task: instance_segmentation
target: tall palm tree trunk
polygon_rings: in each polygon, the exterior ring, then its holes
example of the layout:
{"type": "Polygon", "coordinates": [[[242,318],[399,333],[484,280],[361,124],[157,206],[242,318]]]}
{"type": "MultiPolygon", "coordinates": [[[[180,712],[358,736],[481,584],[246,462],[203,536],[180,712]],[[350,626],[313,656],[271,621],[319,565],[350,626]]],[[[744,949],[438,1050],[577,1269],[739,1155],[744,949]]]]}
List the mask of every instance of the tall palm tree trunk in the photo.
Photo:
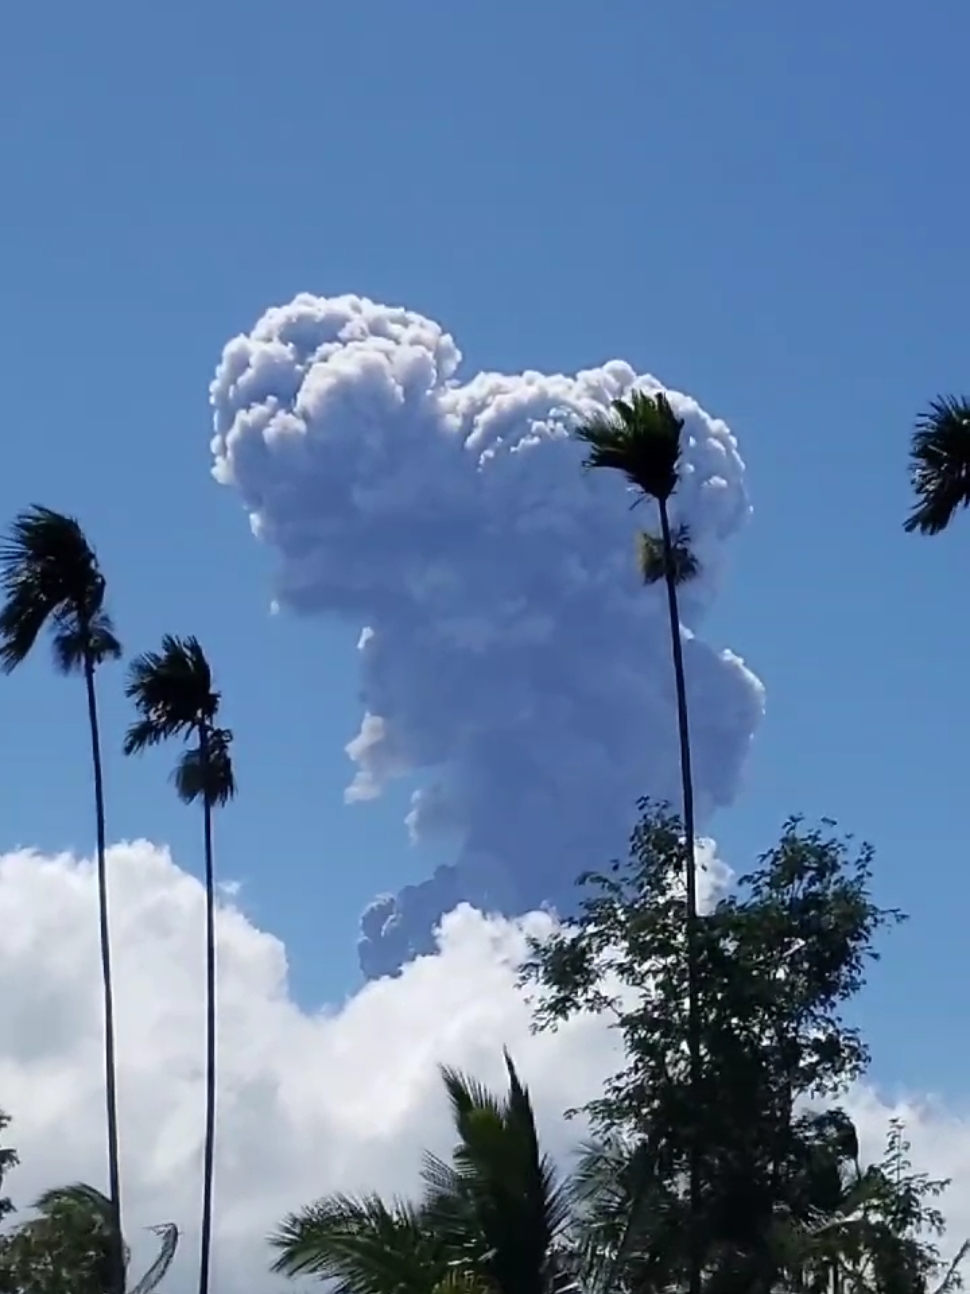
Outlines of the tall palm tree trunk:
{"type": "Polygon", "coordinates": [[[121,1217],[120,1164],[117,1106],[117,1088],[113,992],[107,884],[105,806],[98,711],[93,660],[85,660],[84,671],[91,739],[96,815],[96,841],[101,959],[103,983],[105,1082],[109,1173],[109,1197],[112,1234],[111,1241],[111,1278],[110,1294],[125,1294],[126,1270],[121,1217]]]}
{"type": "Polygon", "coordinates": [[[206,1105],[203,1173],[203,1200],[201,1233],[199,1294],[208,1294],[209,1285],[212,1224],[216,1091],[216,959],[214,869],[212,827],[212,803],[208,788],[208,732],[203,726],[200,730],[200,750],[202,755],[205,792],[203,796],[206,908],[206,1105]]]}
{"type": "Polygon", "coordinates": [[[682,790],[687,910],[688,1034],[689,1080],[695,1119],[692,1129],[689,1153],[689,1196],[690,1218],[689,1257],[689,1294],[700,1294],[701,1278],[699,1209],[701,1180],[700,1148],[696,1119],[700,1106],[700,1028],[697,953],[697,880],[695,850],[695,819],[685,675],[671,531],[666,498],[658,499],[664,552],[665,576],[676,693],[682,790]]]}

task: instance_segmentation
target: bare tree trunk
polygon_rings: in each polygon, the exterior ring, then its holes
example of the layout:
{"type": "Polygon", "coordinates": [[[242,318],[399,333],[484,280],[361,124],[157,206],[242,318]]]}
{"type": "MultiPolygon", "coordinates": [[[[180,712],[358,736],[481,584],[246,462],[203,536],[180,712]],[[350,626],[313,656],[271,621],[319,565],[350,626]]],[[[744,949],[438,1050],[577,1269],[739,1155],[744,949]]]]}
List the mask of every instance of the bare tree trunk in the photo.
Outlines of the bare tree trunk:
{"type": "Polygon", "coordinates": [[[105,800],[94,664],[90,658],[85,660],[84,670],[92,751],[96,817],[96,842],[101,962],[103,987],[105,1084],[111,1228],[110,1294],[125,1294],[126,1268],[121,1218],[120,1163],[117,1104],[117,1087],[112,972],[107,886],[105,800]]]}
{"type": "Polygon", "coordinates": [[[695,1120],[692,1127],[689,1163],[690,1240],[689,1247],[689,1294],[701,1294],[700,1220],[701,1160],[696,1118],[700,1108],[700,1029],[697,954],[697,883],[695,849],[695,819],[685,675],[671,532],[666,499],[660,498],[659,504],[665,567],[665,579],[675,680],[681,772],[687,909],[688,1029],[689,1077],[695,1120]]]}
{"type": "Polygon", "coordinates": [[[205,728],[200,728],[200,747],[203,765],[203,786],[206,917],[206,1099],[203,1182],[203,1198],[200,1255],[199,1294],[208,1294],[209,1285],[212,1223],[216,1099],[216,955],[212,801],[209,785],[209,734],[205,728]]]}

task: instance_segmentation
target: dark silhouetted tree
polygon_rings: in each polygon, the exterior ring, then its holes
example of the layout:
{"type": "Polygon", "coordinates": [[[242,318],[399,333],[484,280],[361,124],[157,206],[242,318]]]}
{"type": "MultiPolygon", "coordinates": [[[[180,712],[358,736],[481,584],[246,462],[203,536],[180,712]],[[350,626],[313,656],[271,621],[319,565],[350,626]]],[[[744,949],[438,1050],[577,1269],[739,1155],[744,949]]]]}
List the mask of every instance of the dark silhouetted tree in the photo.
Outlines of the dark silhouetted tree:
{"type": "Polygon", "coordinates": [[[691,1082],[685,1007],[688,983],[681,822],[644,802],[627,861],[583,878],[587,893],[575,922],[533,946],[522,979],[535,990],[536,1028],[552,1028],[582,1011],[607,1012],[624,1042],[625,1064],[586,1108],[594,1137],[576,1179],[586,1184],[581,1217],[598,1242],[595,1255],[603,1286],[616,1294],[686,1288],[692,1272],[690,1164],[694,1146],[702,1146],[695,1236],[706,1294],[743,1289],[753,1294],[795,1288],[828,1293],[823,1274],[860,1272],[864,1256],[877,1294],[899,1294],[886,1275],[894,1261],[902,1271],[938,1270],[930,1250],[913,1248],[913,1203],[903,1208],[907,1177],[859,1167],[855,1128],[837,1101],[868,1064],[866,1043],[843,1018],[843,1007],[861,989],[878,933],[901,914],[875,906],[869,891],[871,851],[794,819],[787,823],[776,846],[698,921],[696,951],[704,986],[700,1019],[701,1083],[691,1082]]]}
{"type": "MultiPolygon", "coordinates": [[[[668,504],[677,487],[683,423],[662,391],[651,396],[635,389],[628,400],[613,400],[611,413],[594,416],[577,428],[576,437],[589,448],[585,467],[618,471],[642,497],[656,500],[660,522],[660,537],[640,533],[640,571],[646,583],[665,583],[677,710],[684,835],[684,867],[686,875],[686,927],[688,974],[688,1046],[693,1084],[700,1086],[699,996],[700,986],[695,945],[697,902],[694,800],[686,686],[677,586],[695,577],[698,571],[686,525],[672,529],[668,504]]],[[[692,1154],[690,1170],[692,1210],[689,1228],[698,1226],[699,1163],[702,1150],[699,1145],[692,1154]]],[[[696,1264],[689,1282],[690,1294],[700,1294],[700,1274],[696,1264]]]]}
{"type": "Polygon", "coordinates": [[[906,531],[934,535],[946,530],[957,510],[970,504],[970,400],[946,395],[933,401],[926,412],[919,417],[912,438],[910,454],[910,478],[917,501],[904,525],[906,531]]]}
{"type": "Polygon", "coordinates": [[[159,652],[145,652],[130,664],[126,692],[140,715],[127,732],[124,749],[127,756],[177,737],[189,743],[177,763],[173,778],[179,798],[186,804],[201,800],[203,810],[206,910],[206,1100],[199,1294],[207,1294],[210,1280],[216,1102],[216,970],[215,891],[212,821],[214,807],[226,804],[237,792],[230,751],[232,732],[216,725],[221,697],[214,687],[210,666],[197,639],[166,635],[159,652]]]}
{"type": "Polygon", "coordinates": [[[121,656],[121,647],[104,604],[106,585],[95,554],[76,519],[35,505],[18,515],[0,549],[0,580],[5,598],[0,613],[0,663],[9,674],[27,659],[45,626],[50,630],[56,667],[62,674],[81,674],[85,684],[92,756],[104,1017],[104,1053],[110,1211],[114,1223],[113,1279],[109,1294],[124,1294],[124,1281],[114,1016],[106,857],[105,801],[95,673],[101,664],[121,656]]]}

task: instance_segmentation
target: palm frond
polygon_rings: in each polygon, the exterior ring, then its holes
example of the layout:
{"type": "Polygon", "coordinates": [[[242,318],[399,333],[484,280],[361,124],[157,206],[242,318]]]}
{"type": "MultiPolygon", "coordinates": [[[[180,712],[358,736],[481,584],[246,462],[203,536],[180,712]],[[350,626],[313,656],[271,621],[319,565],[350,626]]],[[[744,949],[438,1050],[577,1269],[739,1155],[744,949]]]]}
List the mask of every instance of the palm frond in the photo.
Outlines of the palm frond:
{"type": "Polygon", "coordinates": [[[477,1112],[488,1112],[497,1119],[501,1117],[502,1107],[501,1099],[489,1090],[484,1084],[454,1068],[443,1064],[439,1070],[450,1102],[453,1120],[461,1135],[465,1120],[477,1112]]]}
{"type": "Polygon", "coordinates": [[[426,1189],[424,1207],[433,1227],[447,1241],[449,1249],[496,1288],[510,1294],[551,1287],[555,1240],[568,1218],[568,1202],[551,1161],[541,1152],[530,1098],[506,1052],[510,1091],[502,1100],[478,1082],[444,1066],[442,1072],[459,1138],[449,1165],[433,1156],[425,1156],[422,1174],[426,1189]]]}
{"type": "Polygon", "coordinates": [[[172,736],[176,735],[177,730],[169,731],[150,718],[136,720],[130,725],[126,733],[123,745],[123,753],[127,756],[141,752],[156,745],[160,744],[172,736]]]}
{"type": "Polygon", "coordinates": [[[103,610],[94,615],[89,623],[80,623],[74,614],[63,615],[57,612],[53,618],[53,636],[52,640],[55,664],[59,672],[68,675],[83,669],[88,658],[92,665],[97,666],[108,660],[118,660],[122,654],[121,644],[115,633],[111,617],[103,610]]]}
{"type": "Polygon", "coordinates": [[[26,583],[16,588],[10,588],[6,601],[0,613],[0,663],[5,673],[10,673],[25,660],[32,650],[40,634],[52,613],[52,605],[35,597],[34,592],[26,583]]]}
{"type": "Polygon", "coordinates": [[[151,719],[170,732],[185,731],[213,720],[218,709],[220,695],[213,690],[211,668],[196,637],[181,638],[174,635],[164,635],[160,651],[147,651],[135,658],[129,665],[125,694],[143,718],[151,719]]]}
{"type": "Polygon", "coordinates": [[[230,729],[218,728],[207,733],[205,751],[201,744],[184,751],[171,776],[180,799],[187,804],[203,798],[212,806],[223,806],[235,796],[237,790],[230,750],[232,734],[230,729]]]}
{"type": "Polygon", "coordinates": [[[133,754],[178,735],[185,736],[211,724],[219,708],[220,696],[213,688],[211,669],[197,638],[165,635],[160,651],[147,651],[136,657],[129,665],[125,694],[134,704],[139,717],[129,728],[124,744],[125,754],[133,754]]]}
{"type": "Polygon", "coordinates": [[[422,1161],[423,1194],[417,1205],[394,1201],[387,1205],[377,1196],[332,1196],[287,1217],[269,1242],[279,1253],[273,1270],[293,1277],[315,1276],[332,1283],[333,1294],[578,1294],[576,1257],[565,1231],[570,1205],[549,1158],[541,1154],[530,1097],[506,1052],[509,1088],[504,1100],[473,1079],[445,1066],[441,1070],[459,1139],[449,1163],[427,1152],[422,1161]]]}
{"type": "Polygon", "coordinates": [[[928,410],[918,418],[910,447],[910,479],[917,501],[904,525],[905,531],[934,536],[947,528],[957,509],[970,505],[970,401],[966,397],[944,396],[932,401],[928,410]]]}
{"type": "Polygon", "coordinates": [[[604,468],[620,472],[630,485],[640,490],[642,494],[660,500],[668,499],[677,486],[680,451],[680,434],[685,421],[675,414],[665,394],[659,391],[653,397],[635,389],[628,400],[619,399],[612,401],[611,412],[593,416],[577,427],[574,435],[589,448],[584,465],[590,469],[604,468]]]}
{"type": "Polygon", "coordinates": [[[662,1288],[671,1274],[683,1266],[685,1255],[683,1240],[686,1230],[683,1202],[664,1185],[656,1170],[655,1155],[646,1141],[632,1142],[618,1136],[584,1144],[568,1192],[575,1215],[575,1237],[584,1287],[609,1294],[617,1288],[662,1288]]]}
{"type": "Polygon", "coordinates": [[[158,1256],[131,1290],[129,1294],[151,1294],[165,1276],[174,1259],[180,1236],[177,1224],[168,1223],[154,1225],[148,1228],[162,1239],[158,1256]]]}
{"type": "Polygon", "coordinates": [[[426,1150],[422,1155],[421,1179],[428,1197],[452,1197],[460,1192],[462,1184],[461,1175],[452,1164],[426,1150]]]}
{"type": "Polygon", "coordinates": [[[970,1253],[970,1240],[965,1240],[960,1246],[956,1254],[947,1266],[941,1279],[933,1289],[932,1294],[952,1294],[963,1287],[962,1268],[970,1253]]]}
{"type": "Polygon", "coordinates": [[[279,1253],[272,1270],[290,1277],[312,1275],[334,1283],[333,1294],[426,1294],[434,1287],[447,1282],[453,1271],[448,1253],[434,1232],[425,1226],[419,1210],[407,1202],[395,1201],[389,1207],[376,1194],[357,1198],[343,1194],[329,1197],[288,1216],[270,1239],[271,1246],[279,1253]]]}
{"type": "MultiPolygon", "coordinates": [[[[668,567],[662,538],[645,532],[640,532],[638,538],[638,563],[644,584],[651,585],[665,580],[668,567]]],[[[690,546],[690,531],[686,525],[678,525],[672,536],[670,562],[675,584],[682,585],[697,577],[700,571],[700,564],[690,546]]]]}
{"type": "Polygon", "coordinates": [[[95,665],[120,654],[120,646],[104,609],[105,583],[94,551],[76,519],[36,505],[19,514],[0,546],[0,587],[5,595],[0,617],[0,666],[9,673],[28,657],[45,625],[50,623],[54,632],[55,662],[64,673],[75,672],[88,660],[95,665]]]}

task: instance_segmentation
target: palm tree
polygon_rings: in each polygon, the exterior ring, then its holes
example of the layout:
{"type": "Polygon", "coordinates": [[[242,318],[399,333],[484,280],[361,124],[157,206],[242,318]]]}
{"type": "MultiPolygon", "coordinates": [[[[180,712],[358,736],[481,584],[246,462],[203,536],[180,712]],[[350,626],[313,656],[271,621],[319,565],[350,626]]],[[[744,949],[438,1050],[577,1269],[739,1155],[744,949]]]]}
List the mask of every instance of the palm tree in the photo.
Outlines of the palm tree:
{"type": "MultiPolygon", "coordinates": [[[[37,1215],[5,1235],[0,1243],[0,1288],[7,1294],[103,1294],[112,1288],[114,1216],[110,1200],[91,1186],[80,1183],[46,1191],[33,1205],[37,1215]]],[[[178,1245],[179,1231],[175,1224],[167,1223],[147,1228],[161,1238],[160,1249],[156,1259],[128,1294],[152,1294],[170,1267],[178,1245]]],[[[123,1261],[126,1274],[130,1254],[123,1242],[123,1261]]]]}
{"type": "MultiPolygon", "coordinates": [[[[678,725],[684,835],[687,918],[686,938],[688,969],[688,1042],[691,1086],[696,1096],[700,1088],[700,1024],[696,937],[697,921],[697,875],[694,845],[695,817],[685,675],[678,603],[678,586],[697,575],[698,564],[690,549],[690,533],[684,525],[672,529],[668,504],[677,486],[683,419],[677,416],[663,391],[651,396],[634,389],[629,400],[615,399],[610,413],[597,414],[576,428],[576,437],[589,448],[585,468],[617,470],[642,497],[655,499],[659,510],[660,536],[640,534],[640,567],[645,583],[665,583],[673,663],[678,725]]],[[[700,1148],[695,1135],[690,1156],[691,1233],[696,1239],[700,1202],[700,1148]]],[[[690,1294],[699,1294],[701,1275],[698,1243],[691,1244],[690,1294]]]]}
{"type": "Polygon", "coordinates": [[[904,525],[905,531],[934,536],[946,529],[958,508],[970,505],[970,400],[964,397],[944,396],[931,402],[929,409],[918,418],[912,439],[910,454],[910,477],[917,501],[904,525]]]}
{"type": "Polygon", "coordinates": [[[112,1294],[123,1294],[124,1281],[113,997],[106,857],[105,805],[95,673],[103,662],[121,657],[121,647],[104,604],[106,587],[95,553],[77,520],[36,504],[18,515],[0,547],[0,580],[5,598],[0,615],[0,665],[9,674],[27,659],[46,625],[51,631],[56,668],[65,675],[81,673],[85,682],[93,767],[104,1024],[105,1081],[110,1203],[114,1244],[112,1294]]]}
{"type": "Polygon", "coordinates": [[[569,1210],[567,1194],[539,1145],[531,1101],[506,1053],[510,1092],[503,1100],[452,1068],[441,1070],[459,1139],[449,1162],[426,1153],[422,1169],[423,1193],[418,1203],[341,1195],[325,1198],[287,1217],[269,1241],[279,1254],[273,1270],[291,1277],[312,1275],[334,1283],[332,1294],[441,1294],[444,1290],[489,1291],[496,1294],[563,1294],[570,1285],[569,1248],[565,1241],[569,1210]]]}
{"type": "Polygon", "coordinates": [[[236,788],[230,752],[232,731],[215,725],[221,697],[214,687],[210,666],[197,639],[165,635],[160,652],[146,652],[131,662],[125,696],[134,701],[139,717],[128,729],[123,748],[128,756],[177,736],[194,743],[183,751],[172,777],[178,794],[183,803],[203,802],[206,914],[206,1100],[199,1294],[208,1294],[212,1228],[216,1085],[216,978],[215,895],[212,820],[213,807],[226,804],[235,794],[236,788]]]}
{"type": "Polygon", "coordinates": [[[583,1144],[570,1184],[582,1288],[592,1294],[615,1294],[619,1291],[665,1291],[679,1288],[690,1254],[685,1252],[683,1207],[679,1195],[665,1179],[656,1149],[648,1137],[633,1138],[615,1131],[583,1144]]]}

